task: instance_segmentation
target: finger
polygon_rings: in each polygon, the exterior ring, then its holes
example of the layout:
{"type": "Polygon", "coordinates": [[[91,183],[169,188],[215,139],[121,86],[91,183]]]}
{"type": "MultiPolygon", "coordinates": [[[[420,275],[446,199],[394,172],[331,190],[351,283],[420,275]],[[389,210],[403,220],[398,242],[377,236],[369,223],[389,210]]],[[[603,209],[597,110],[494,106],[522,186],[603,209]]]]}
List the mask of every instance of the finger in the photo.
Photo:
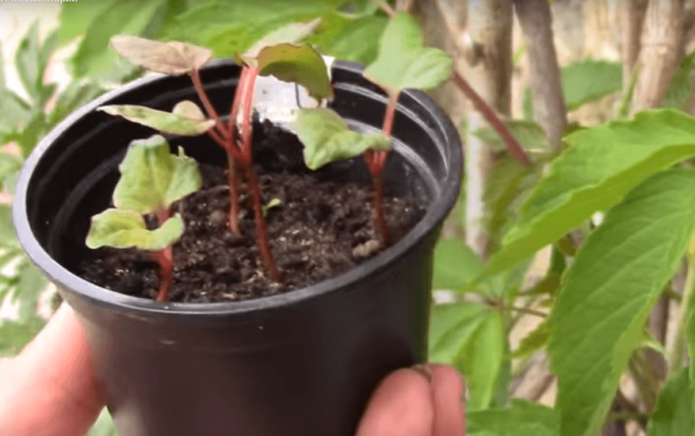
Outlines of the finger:
{"type": "Polygon", "coordinates": [[[24,435],[41,436],[62,436],[84,434],[93,424],[104,404],[98,390],[84,333],[73,312],[67,304],[63,304],[47,325],[13,362],[13,377],[0,386],[0,396],[10,393],[10,401],[0,401],[0,428],[11,424],[13,429],[9,434],[20,436],[24,435]]]}
{"type": "Polygon", "coordinates": [[[411,369],[401,369],[388,376],[379,386],[372,397],[358,428],[357,436],[433,436],[432,432],[434,415],[432,400],[432,391],[428,380],[418,371],[411,369]]]}
{"type": "Polygon", "coordinates": [[[429,365],[433,375],[432,387],[433,391],[434,417],[433,434],[437,436],[460,436],[464,434],[465,424],[463,396],[463,388],[462,379],[459,373],[451,367],[443,365],[429,365]]]}

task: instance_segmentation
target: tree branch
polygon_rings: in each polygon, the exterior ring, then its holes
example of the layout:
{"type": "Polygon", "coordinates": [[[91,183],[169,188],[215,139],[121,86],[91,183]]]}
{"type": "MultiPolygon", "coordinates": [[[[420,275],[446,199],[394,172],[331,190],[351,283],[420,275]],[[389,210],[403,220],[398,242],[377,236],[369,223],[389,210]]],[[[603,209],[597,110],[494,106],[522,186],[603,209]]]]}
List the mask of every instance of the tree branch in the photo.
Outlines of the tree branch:
{"type": "Polygon", "coordinates": [[[514,0],[515,9],[522,29],[529,59],[531,88],[534,96],[533,102],[537,120],[545,132],[552,146],[558,149],[567,124],[566,109],[563,95],[557,56],[553,42],[552,21],[550,6],[547,0],[514,0]]]}
{"type": "Polygon", "coordinates": [[[623,83],[623,88],[625,91],[630,84],[632,75],[632,71],[638,59],[640,48],[640,38],[643,26],[647,3],[647,0],[624,0],[623,5],[623,13],[621,14],[622,34],[623,83]]]}

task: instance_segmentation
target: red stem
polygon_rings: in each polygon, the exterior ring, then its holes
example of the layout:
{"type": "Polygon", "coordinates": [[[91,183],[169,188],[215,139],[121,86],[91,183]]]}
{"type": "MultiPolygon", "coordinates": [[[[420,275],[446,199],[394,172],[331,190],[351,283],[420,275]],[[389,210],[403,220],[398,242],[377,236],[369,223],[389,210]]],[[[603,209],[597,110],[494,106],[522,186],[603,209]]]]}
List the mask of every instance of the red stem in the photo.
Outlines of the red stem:
{"type": "Polygon", "coordinates": [[[200,77],[200,73],[197,68],[192,71],[190,75],[195,89],[203,105],[211,118],[215,120],[217,128],[224,138],[231,139],[231,134],[221,120],[213,105],[211,103],[206,93],[200,77]]]}
{"type": "Polygon", "coordinates": [[[230,112],[230,117],[228,121],[228,127],[232,135],[232,138],[235,138],[236,124],[238,116],[238,112],[242,102],[243,94],[245,91],[245,86],[246,78],[248,74],[248,68],[244,67],[241,71],[235,94],[230,112]]]}
{"type": "MultiPolygon", "coordinates": [[[[152,256],[159,264],[160,268],[159,279],[159,290],[155,301],[162,302],[166,301],[170,292],[173,282],[173,269],[174,265],[173,254],[173,248],[170,246],[158,252],[153,253],[152,256]]],[[[157,223],[161,227],[171,215],[169,208],[161,208],[156,213],[157,223]]]]}
{"type": "Polygon", "coordinates": [[[509,153],[520,163],[525,166],[531,165],[531,161],[522,147],[507,128],[506,126],[497,115],[475,91],[459,73],[455,72],[451,79],[459,88],[473,103],[479,112],[484,116],[487,121],[496,131],[501,138],[505,141],[509,153]]]}
{"type": "MultiPolygon", "coordinates": [[[[365,154],[365,159],[369,169],[373,177],[373,182],[374,198],[373,207],[375,219],[378,231],[384,246],[389,246],[391,243],[391,234],[385,216],[383,208],[383,169],[388,155],[388,151],[376,151],[368,150],[365,154]]],[[[387,105],[382,130],[385,136],[390,137],[393,129],[399,94],[390,95],[387,105]]]]}
{"type": "Polygon", "coordinates": [[[251,165],[245,168],[248,185],[252,196],[255,221],[255,230],[256,242],[263,262],[271,279],[277,282],[282,281],[282,276],[277,268],[269,243],[269,237],[265,220],[262,209],[262,202],[259,184],[251,165]]]}
{"type": "Polygon", "coordinates": [[[252,111],[254,97],[257,77],[259,72],[258,67],[246,67],[247,73],[245,77],[244,87],[245,91],[243,98],[242,131],[242,151],[246,156],[247,161],[251,163],[252,157],[252,152],[251,148],[252,142],[252,136],[253,132],[251,123],[252,111]]]}
{"type": "Polygon", "coordinates": [[[238,221],[239,211],[239,175],[232,156],[228,153],[228,183],[230,191],[229,197],[230,203],[230,208],[228,218],[230,231],[235,235],[239,235],[241,234],[238,221]]]}

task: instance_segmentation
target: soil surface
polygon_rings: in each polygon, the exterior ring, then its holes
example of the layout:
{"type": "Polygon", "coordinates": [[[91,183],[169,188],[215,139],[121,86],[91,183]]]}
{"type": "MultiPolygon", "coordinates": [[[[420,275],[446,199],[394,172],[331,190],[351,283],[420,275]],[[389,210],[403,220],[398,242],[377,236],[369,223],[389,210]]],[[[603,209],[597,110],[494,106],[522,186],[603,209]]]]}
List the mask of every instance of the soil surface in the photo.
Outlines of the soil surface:
{"type": "MultiPolygon", "coordinates": [[[[272,252],[283,277],[283,283],[274,282],[266,276],[254,238],[254,220],[248,195],[242,187],[240,222],[242,236],[235,237],[228,229],[229,195],[223,168],[199,164],[204,183],[204,188],[173,205],[185,220],[185,231],[180,242],[174,246],[175,270],[169,301],[184,302],[208,302],[239,301],[282,293],[337,276],[380,252],[379,240],[372,214],[370,187],[322,180],[316,177],[304,166],[301,145],[295,136],[268,124],[256,126],[262,129],[254,146],[255,160],[264,164],[257,166],[264,204],[278,198],[281,204],[267,209],[267,220],[272,252]]],[[[157,294],[158,266],[147,253],[132,249],[101,248],[93,251],[81,264],[81,277],[103,287],[126,294],[146,298],[155,298],[157,294]]],[[[402,238],[422,217],[423,211],[412,198],[386,198],[383,204],[394,242],[402,238]]]]}

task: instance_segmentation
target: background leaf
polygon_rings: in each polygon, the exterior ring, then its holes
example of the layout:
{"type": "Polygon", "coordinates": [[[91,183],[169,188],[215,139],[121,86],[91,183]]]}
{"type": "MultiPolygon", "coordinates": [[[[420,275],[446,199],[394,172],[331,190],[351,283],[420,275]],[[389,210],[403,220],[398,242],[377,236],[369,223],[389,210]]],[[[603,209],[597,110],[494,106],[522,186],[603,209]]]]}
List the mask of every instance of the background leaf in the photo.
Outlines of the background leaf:
{"type": "Polygon", "coordinates": [[[577,131],[565,139],[572,146],[552,163],[549,171],[535,187],[522,206],[520,219],[504,238],[502,249],[492,257],[486,269],[489,274],[502,270],[528,257],[544,246],[554,242],[587,219],[596,211],[605,210],[618,202],[628,192],[651,175],[695,154],[695,120],[686,114],[672,110],[657,110],[638,114],[632,121],[614,121],[601,126],[577,131]]]}
{"type": "Polygon", "coordinates": [[[440,363],[452,365],[457,365],[461,358],[470,339],[482,322],[484,322],[488,312],[483,306],[466,302],[460,303],[435,305],[432,310],[429,333],[429,361],[433,363],[440,363]]]}
{"type": "Polygon", "coordinates": [[[468,342],[463,356],[462,371],[466,377],[467,385],[470,395],[470,399],[467,410],[475,410],[488,408],[494,398],[504,359],[506,344],[506,337],[501,312],[495,311],[489,313],[475,331],[468,342]]]}
{"type": "Polygon", "coordinates": [[[43,327],[46,322],[42,319],[35,316],[24,322],[20,322],[5,320],[0,323],[0,357],[12,357],[17,355],[33,338],[43,327]]]}
{"type": "Polygon", "coordinates": [[[695,197],[691,195],[695,188],[695,170],[671,170],[656,175],[632,191],[625,200],[606,214],[604,222],[589,237],[564,277],[563,285],[551,318],[551,337],[548,349],[552,370],[558,376],[559,390],[557,405],[561,414],[563,436],[578,436],[597,433],[603,425],[621,376],[635,347],[639,344],[648,314],[677,267],[695,227],[695,197]]]}
{"type": "Polygon", "coordinates": [[[378,58],[364,70],[364,76],[385,89],[392,95],[396,95],[401,91],[408,88],[423,90],[430,90],[436,87],[449,78],[452,72],[452,61],[446,52],[438,49],[423,47],[423,38],[421,30],[415,20],[406,13],[400,12],[391,18],[384,31],[380,42],[378,58]]]}
{"type": "Polygon", "coordinates": [[[695,418],[693,414],[693,393],[689,381],[689,370],[686,368],[673,376],[668,380],[660,394],[657,406],[649,422],[647,432],[647,436],[693,436],[695,433],[695,418]]]}
{"type": "Polygon", "coordinates": [[[541,405],[520,400],[514,400],[510,408],[474,411],[467,414],[468,436],[560,436],[559,421],[556,412],[552,409],[541,405]]]}
{"type": "MultiPolygon", "coordinates": [[[[533,121],[521,120],[506,120],[505,124],[510,132],[524,148],[528,150],[545,151],[550,150],[550,144],[545,134],[540,125],[533,121]]],[[[496,150],[506,150],[506,144],[494,129],[490,127],[483,127],[472,133],[484,141],[492,148],[496,150]]]]}
{"type": "Polygon", "coordinates": [[[469,246],[459,239],[453,238],[439,240],[435,248],[434,257],[433,288],[441,290],[458,290],[466,287],[481,274],[483,267],[481,260],[469,246]]]}
{"type": "Polygon", "coordinates": [[[575,110],[587,103],[620,91],[622,88],[622,64],[618,62],[612,62],[601,60],[586,59],[571,64],[563,68],[561,72],[561,76],[563,92],[566,105],[568,111],[575,110]]]}

